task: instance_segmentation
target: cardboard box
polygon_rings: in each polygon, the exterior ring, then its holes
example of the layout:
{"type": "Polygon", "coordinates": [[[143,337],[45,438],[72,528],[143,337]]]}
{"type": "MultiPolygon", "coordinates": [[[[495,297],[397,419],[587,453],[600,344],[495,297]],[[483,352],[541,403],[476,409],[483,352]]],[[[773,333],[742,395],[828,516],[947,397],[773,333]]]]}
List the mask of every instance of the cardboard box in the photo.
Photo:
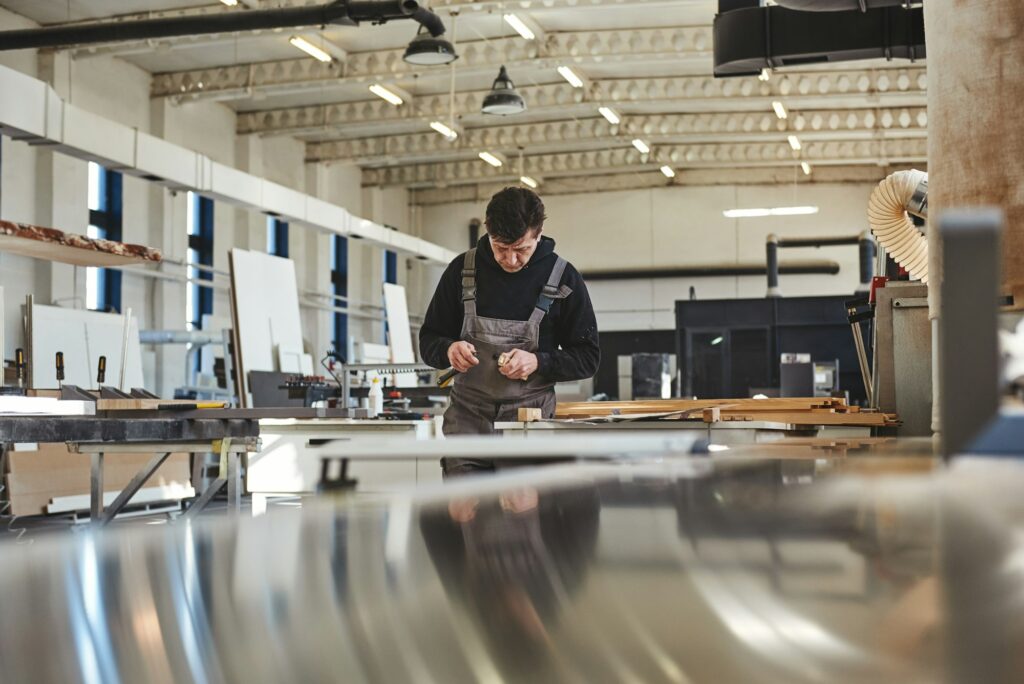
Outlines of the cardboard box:
{"type": "MultiPolygon", "coordinates": [[[[11,503],[11,512],[15,515],[45,515],[47,506],[53,498],[90,493],[91,456],[87,454],[70,453],[64,443],[52,444],[38,444],[38,451],[13,451],[8,454],[7,474],[5,478],[6,494],[11,503]]],[[[104,458],[104,488],[106,492],[122,490],[134,476],[153,456],[149,453],[107,454],[104,458]]],[[[189,454],[176,453],[171,455],[151,477],[143,487],[174,483],[190,485],[189,454]]]]}

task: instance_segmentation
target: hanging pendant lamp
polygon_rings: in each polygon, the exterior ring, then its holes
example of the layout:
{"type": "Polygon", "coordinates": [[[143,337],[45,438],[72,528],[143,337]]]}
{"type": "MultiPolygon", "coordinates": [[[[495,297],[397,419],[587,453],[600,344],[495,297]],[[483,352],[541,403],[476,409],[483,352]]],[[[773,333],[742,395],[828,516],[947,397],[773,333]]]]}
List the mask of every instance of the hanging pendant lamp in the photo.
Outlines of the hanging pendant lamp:
{"type": "Polygon", "coordinates": [[[499,74],[493,83],[492,88],[483,101],[482,110],[484,114],[500,115],[504,116],[521,113],[526,110],[526,104],[521,95],[517,92],[513,83],[509,77],[505,65],[500,68],[499,74]]]}

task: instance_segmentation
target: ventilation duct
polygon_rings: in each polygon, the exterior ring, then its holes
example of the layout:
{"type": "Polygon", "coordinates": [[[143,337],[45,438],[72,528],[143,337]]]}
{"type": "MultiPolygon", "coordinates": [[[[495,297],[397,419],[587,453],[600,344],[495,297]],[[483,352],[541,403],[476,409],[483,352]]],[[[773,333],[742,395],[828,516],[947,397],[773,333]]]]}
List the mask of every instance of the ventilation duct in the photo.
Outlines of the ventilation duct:
{"type": "Polygon", "coordinates": [[[808,12],[776,6],[763,7],[746,7],[718,13],[714,20],[714,75],[718,77],[755,75],[768,68],[882,58],[888,59],[903,58],[913,61],[925,58],[924,24],[922,8],[880,7],[854,12],[808,12]]]}
{"type": "Polygon", "coordinates": [[[864,13],[870,9],[886,7],[894,7],[908,4],[906,0],[776,0],[777,5],[790,9],[803,11],[820,12],[849,11],[859,10],[864,13]]]}
{"type": "Polygon", "coordinates": [[[437,16],[421,7],[416,0],[338,0],[322,5],[228,12],[133,21],[58,26],[0,32],[0,51],[33,48],[53,48],[66,46],[174,37],[179,36],[262,30],[303,26],[356,25],[362,22],[383,23],[390,20],[412,18],[421,24],[434,36],[444,33],[443,25],[437,16]]]}
{"type": "Polygon", "coordinates": [[[890,256],[915,279],[928,283],[928,244],[926,236],[912,222],[910,214],[927,219],[927,199],[928,177],[926,173],[915,170],[894,172],[881,182],[872,193],[869,201],[868,216],[871,231],[890,256]]]}

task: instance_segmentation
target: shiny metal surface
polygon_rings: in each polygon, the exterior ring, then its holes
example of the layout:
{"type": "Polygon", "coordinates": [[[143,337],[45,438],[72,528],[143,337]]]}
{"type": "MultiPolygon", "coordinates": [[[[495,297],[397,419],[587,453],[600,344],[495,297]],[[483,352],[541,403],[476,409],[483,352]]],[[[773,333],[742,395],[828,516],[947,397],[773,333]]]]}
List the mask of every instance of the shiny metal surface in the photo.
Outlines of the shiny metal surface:
{"type": "Polygon", "coordinates": [[[1024,467],[1011,462],[963,462],[939,472],[930,458],[884,459],[683,460],[632,466],[566,466],[460,482],[420,497],[320,504],[244,521],[208,520],[169,526],[87,532],[21,546],[0,545],[0,678],[6,682],[644,682],[993,682],[1022,680],[1024,632],[1024,467]]]}

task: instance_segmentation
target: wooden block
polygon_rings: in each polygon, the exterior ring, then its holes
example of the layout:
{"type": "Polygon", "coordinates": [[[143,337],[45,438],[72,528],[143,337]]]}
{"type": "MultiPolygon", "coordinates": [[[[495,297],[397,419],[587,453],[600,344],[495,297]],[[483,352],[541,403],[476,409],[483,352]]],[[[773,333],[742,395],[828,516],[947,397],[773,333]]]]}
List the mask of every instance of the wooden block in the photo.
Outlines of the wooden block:
{"type": "Polygon", "coordinates": [[[518,422],[535,422],[543,419],[542,410],[539,408],[518,408],[518,422]]]}
{"type": "Polygon", "coordinates": [[[713,423],[721,421],[721,407],[714,407],[712,408],[707,408],[702,410],[702,418],[705,423],[713,423]]]}

